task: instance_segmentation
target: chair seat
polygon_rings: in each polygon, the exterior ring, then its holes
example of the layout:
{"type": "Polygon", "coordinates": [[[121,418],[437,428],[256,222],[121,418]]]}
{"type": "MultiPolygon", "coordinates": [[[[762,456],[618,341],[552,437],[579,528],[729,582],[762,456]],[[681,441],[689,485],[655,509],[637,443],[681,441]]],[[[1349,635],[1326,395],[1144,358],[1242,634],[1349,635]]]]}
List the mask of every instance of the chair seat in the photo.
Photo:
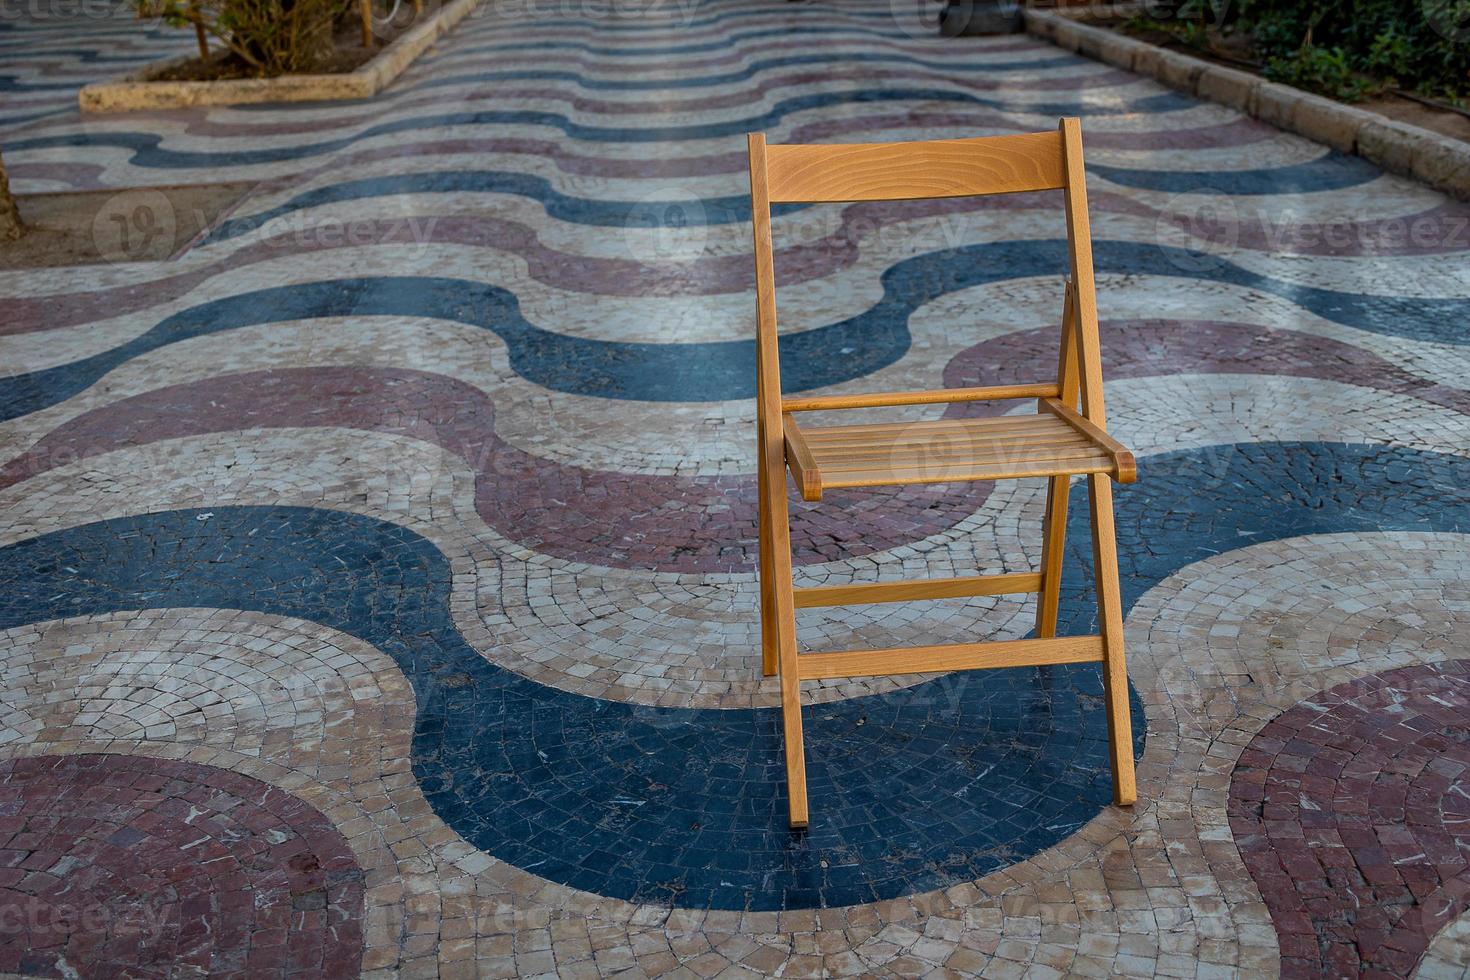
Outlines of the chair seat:
{"type": "Polygon", "coordinates": [[[820,499],[821,489],[1052,476],[1117,472],[1115,454],[1087,433],[1053,413],[1033,415],[819,427],[799,425],[793,415],[784,416],[788,462],[806,499],[820,499]]]}

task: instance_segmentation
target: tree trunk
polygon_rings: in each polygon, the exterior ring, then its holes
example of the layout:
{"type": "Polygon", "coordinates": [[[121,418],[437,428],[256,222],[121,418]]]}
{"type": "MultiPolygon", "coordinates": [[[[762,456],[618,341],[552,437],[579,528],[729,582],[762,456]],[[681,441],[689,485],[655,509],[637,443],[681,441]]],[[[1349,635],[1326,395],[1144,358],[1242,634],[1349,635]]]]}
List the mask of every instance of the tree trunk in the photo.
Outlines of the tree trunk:
{"type": "Polygon", "coordinates": [[[24,229],[15,200],[9,189],[8,179],[4,166],[3,157],[0,157],[0,240],[7,241],[20,238],[24,229]]]}

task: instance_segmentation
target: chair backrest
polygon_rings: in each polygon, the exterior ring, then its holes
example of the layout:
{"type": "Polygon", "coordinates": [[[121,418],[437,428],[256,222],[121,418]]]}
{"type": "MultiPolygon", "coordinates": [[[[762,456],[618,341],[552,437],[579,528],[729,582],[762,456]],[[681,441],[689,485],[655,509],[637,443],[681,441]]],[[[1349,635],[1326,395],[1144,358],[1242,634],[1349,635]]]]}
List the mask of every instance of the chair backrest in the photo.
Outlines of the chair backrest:
{"type": "Polygon", "coordinates": [[[811,145],[767,145],[762,133],[748,135],[757,294],[758,412],[762,425],[779,424],[781,400],[770,204],[792,202],[821,203],[942,198],[1061,189],[1064,193],[1070,272],[1065,302],[1057,385],[1069,406],[1082,394],[1083,415],[1098,425],[1105,425],[1093,267],[1079,120],[1065,117],[1054,132],[967,139],[881,144],[811,145]]]}
{"type": "Polygon", "coordinates": [[[940,198],[1057,189],[1065,184],[1060,132],[997,137],[905,143],[825,145],[769,145],[765,147],[769,199],[772,203],[795,202],[840,202],[940,198]]]}

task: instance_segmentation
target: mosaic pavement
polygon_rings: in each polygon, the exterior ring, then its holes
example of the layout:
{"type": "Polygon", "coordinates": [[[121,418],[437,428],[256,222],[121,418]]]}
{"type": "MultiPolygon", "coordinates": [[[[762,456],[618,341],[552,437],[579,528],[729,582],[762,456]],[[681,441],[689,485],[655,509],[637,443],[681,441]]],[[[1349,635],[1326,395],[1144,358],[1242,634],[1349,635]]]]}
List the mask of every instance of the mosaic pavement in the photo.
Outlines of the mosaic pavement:
{"type": "MultiPolygon", "coordinates": [[[[375,103],[183,110],[81,118],[67,107],[81,83],[188,45],[114,18],[20,18],[0,29],[0,145],[19,193],[109,189],[133,239],[169,232],[177,218],[151,186],[233,182],[252,190],[173,259],[0,275],[0,972],[28,975],[715,976],[1470,976],[1470,266],[1470,207],[1314,144],[1025,37],[942,40],[889,3],[707,0],[637,11],[562,11],[490,0],[375,103]],[[787,832],[775,685],[759,677],[754,546],[752,285],[742,133],[761,128],[777,143],[956,136],[1050,129],[1061,113],[1084,117],[1112,428],[1139,453],[1140,481],[1117,494],[1141,803],[1111,808],[1099,676],[1086,666],[808,684],[812,830],[787,832]]],[[[1046,374],[1064,263],[1059,199],[1042,195],[979,201],[783,208],[775,217],[788,389],[834,391],[985,384],[1046,374]]],[[[832,493],[816,508],[794,501],[798,579],[809,584],[1034,568],[1044,486],[1021,483],[832,493]]],[[[811,649],[1026,635],[1030,603],[998,597],[801,613],[801,639],[811,649]]],[[[1072,525],[1063,612],[1067,629],[1092,628],[1085,525],[1072,525]]]]}

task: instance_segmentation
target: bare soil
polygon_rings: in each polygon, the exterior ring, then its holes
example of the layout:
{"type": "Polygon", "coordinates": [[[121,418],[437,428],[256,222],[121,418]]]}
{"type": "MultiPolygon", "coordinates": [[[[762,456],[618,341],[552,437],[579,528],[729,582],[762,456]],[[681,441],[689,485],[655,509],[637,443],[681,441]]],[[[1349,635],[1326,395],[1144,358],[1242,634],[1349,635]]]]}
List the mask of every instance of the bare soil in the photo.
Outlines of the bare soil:
{"type": "MultiPolygon", "coordinates": [[[[211,38],[211,47],[219,46],[208,59],[198,58],[161,67],[142,76],[144,81],[217,81],[265,77],[258,69],[221,46],[216,39],[211,38]]],[[[341,26],[334,35],[331,52],[310,70],[309,74],[334,74],[351,72],[382,51],[383,43],[378,43],[371,47],[364,47],[361,42],[361,27],[355,24],[341,26]]]]}
{"type": "Polygon", "coordinates": [[[24,195],[17,198],[21,217],[28,230],[18,241],[0,243],[0,269],[46,268],[121,262],[160,261],[172,257],[229,210],[254,186],[253,182],[24,195]]]}

